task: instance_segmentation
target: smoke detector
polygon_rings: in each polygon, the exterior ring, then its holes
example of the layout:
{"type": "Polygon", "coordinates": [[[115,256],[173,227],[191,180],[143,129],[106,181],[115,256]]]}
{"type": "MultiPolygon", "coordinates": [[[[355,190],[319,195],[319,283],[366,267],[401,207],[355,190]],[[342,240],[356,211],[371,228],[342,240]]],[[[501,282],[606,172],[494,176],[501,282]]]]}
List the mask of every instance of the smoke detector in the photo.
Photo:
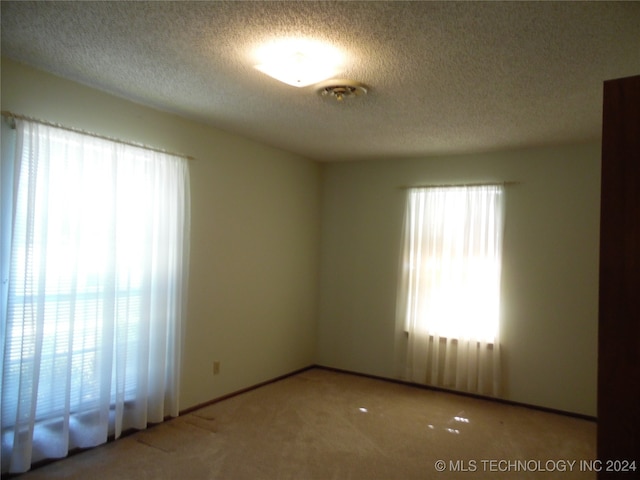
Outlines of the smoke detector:
{"type": "Polygon", "coordinates": [[[366,86],[358,82],[347,80],[331,80],[320,84],[318,90],[319,94],[325,97],[330,97],[335,98],[338,102],[342,102],[346,98],[359,96],[367,94],[367,90],[366,86]]]}

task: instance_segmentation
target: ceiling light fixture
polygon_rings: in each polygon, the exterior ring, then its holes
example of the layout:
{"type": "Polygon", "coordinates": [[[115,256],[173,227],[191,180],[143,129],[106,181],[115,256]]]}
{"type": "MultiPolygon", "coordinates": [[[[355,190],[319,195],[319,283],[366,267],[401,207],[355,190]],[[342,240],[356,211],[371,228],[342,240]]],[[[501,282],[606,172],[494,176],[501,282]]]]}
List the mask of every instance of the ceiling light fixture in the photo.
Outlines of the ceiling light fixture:
{"type": "Polygon", "coordinates": [[[354,97],[367,94],[367,87],[361,83],[350,80],[332,80],[319,85],[318,92],[323,96],[335,98],[338,102],[342,102],[346,98],[354,97]]]}
{"type": "Polygon", "coordinates": [[[337,74],[343,61],[343,56],[340,51],[329,45],[308,39],[290,38],[271,42],[261,47],[255,52],[259,62],[254,68],[284,83],[297,87],[303,87],[320,82],[337,74]]]}

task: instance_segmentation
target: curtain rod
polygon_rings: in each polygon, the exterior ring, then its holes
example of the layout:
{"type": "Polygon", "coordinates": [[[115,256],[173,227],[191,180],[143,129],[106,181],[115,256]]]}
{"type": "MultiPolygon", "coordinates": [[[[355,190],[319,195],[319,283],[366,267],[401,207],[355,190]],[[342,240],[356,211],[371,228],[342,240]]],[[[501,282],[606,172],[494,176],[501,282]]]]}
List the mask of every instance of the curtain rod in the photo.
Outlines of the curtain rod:
{"type": "Polygon", "coordinates": [[[3,110],[0,114],[4,117],[11,121],[11,128],[15,130],[15,119],[19,119],[33,122],[52,127],[58,128],[76,133],[87,135],[92,137],[110,141],[130,146],[141,148],[159,153],[163,153],[180,157],[190,160],[194,160],[194,157],[179,153],[173,152],[158,148],[153,147],[140,143],[129,141],[119,139],[103,135],[72,127],[68,127],[63,125],[11,112],[3,110]]]}
{"type": "Polygon", "coordinates": [[[492,186],[509,186],[521,184],[523,182],[517,181],[506,181],[502,182],[475,183],[453,184],[436,184],[422,185],[400,186],[397,188],[405,190],[409,189],[432,188],[438,188],[461,187],[469,187],[492,186]]]}

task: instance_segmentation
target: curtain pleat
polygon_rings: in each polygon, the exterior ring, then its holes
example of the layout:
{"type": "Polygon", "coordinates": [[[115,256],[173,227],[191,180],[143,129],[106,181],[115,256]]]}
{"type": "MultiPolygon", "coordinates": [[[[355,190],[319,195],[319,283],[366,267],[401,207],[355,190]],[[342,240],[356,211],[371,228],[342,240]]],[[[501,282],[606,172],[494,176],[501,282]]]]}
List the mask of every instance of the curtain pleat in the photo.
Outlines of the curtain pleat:
{"type": "Polygon", "coordinates": [[[9,259],[8,294],[2,313],[2,472],[24,472],[39,459],[64,457],[70,449],[96,446],[132,427],[139,429],[177,414],[181,343],[188,271],[189,200],[188,163],[186,159],[27,121],[16,120],[15,174],[9,259]]]}

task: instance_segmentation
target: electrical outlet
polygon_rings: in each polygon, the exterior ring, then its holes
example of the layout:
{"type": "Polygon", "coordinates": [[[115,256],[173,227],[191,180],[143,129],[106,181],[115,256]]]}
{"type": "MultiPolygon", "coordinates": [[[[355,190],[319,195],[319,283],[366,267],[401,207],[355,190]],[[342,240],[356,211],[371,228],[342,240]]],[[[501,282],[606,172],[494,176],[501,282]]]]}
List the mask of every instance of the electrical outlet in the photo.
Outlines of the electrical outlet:
{"type": "Polygon", "coordinates": [[[216,375],[220,373],[220,361],[214,361],[213,364],[213,374],[216,375]]]}

